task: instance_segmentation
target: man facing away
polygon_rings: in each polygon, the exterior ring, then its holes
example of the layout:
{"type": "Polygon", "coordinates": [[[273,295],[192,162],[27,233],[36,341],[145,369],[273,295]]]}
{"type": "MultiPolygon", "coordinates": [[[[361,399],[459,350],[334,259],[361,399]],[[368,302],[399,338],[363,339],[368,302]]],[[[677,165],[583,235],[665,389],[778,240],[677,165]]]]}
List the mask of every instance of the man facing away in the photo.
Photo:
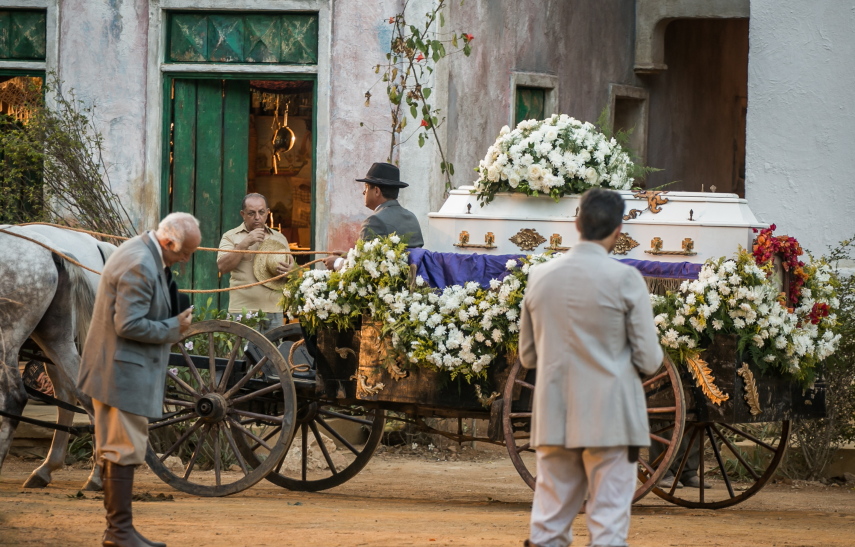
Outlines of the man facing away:
{"type": "Polygon", "coordinates": [[[96,297],[91,326],[83,349],[78,385],[82,392],[92,397],[94,412],[96,460],[101,464],[107,524],[102,543],[106,547],[166,546],[145,538],[133,528],[131,507],[133,491],[134,467],[144,462],[148,437],[148,418],[161,418],[169,349],[171,344],[179,341],[191,322],[191,309],[179,310],[177,287],[171,277],[170,267],[177,262],[187,262],[199,244],[201,238],[197,219],[186,213],[172,213],[161,221],[156,231],[150,231],[126,241],[113,253],[104,266],[96,297]]]}
{"type": "MultiPolygon", "coordinates": [[[[278,248],[289,250],[289,242],[279,231],[269,229],[266,224],[269,212],[267,201],[263,195],[251,192],[244,197],[240,212],[243,222],[235,228],[223,234],[219,247],[217,266],[220,274],[231,273],[230,287],[252,284],[260,280],[256,278],[253,266],[256,255],[249,253],[241,253],[227,252],[233,250],[258,250],[259,246],[267,240],[273,240],[278,248]]],[[[283,324],[283,312],[278,305],[283,293],[265,285],[257,285],[253,287],[229,292],[229,313],[236,315],[242,313],[243,308],[249,311],[264,311],[267,317],[267,325],[261,325],[262,330],[283,324]]],[[[293,256],[289,254],[276,266],[276,274],[285,274],[295,266],[293,256]]]]}
{"type": "MultiPolygon", "coordinates": [[[[418,219],[412,212],[402,207],[397,200],[399,189],[409,187],[407,183],[401,181],[398,167],[388,163],[373,163],[365,178],[355,180],[366,183],[363,192],[365,206],[375,212],[362,223],[359,239],[366,240],[387,236],[395,233],[406,241],[409,248],[422,247],[424,242],[418,219]]],[[[339,269],[344,259],[339,256],[347,253],[342,251],[323,260],[328,269],[339,269]]]]}
{"type": "Polygon", "coordinates": [[[572,542],[571,524],[588,495],[586,510],[591,546],[626,546],[632,499],[635,487],[638,447],[650,445],[645,398],[639,374],[653,374],[664,359],[656,333],[647,285],[638,271],[609,257],[621,232],[624,201],[617,192],[593,188],[583,195],[576,224],[581,240],[568,254],[532,269],[522,305],[519,348],[522,367],[538,369],[534,395],[531,444],[536,449],[537,477],[530,526],[530,538],[525,545],[541,547],[565,547],[572,542]]]}

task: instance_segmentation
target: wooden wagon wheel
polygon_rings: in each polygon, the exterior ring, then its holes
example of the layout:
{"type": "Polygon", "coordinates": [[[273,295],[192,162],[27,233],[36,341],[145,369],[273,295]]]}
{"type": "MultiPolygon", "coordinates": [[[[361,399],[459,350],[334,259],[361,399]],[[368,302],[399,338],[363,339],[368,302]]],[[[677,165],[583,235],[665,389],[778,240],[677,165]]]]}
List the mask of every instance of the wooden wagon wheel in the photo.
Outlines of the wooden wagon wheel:
{"type": "Polygon", "coordinates": [[[732,424],[712,422],[687,422],[684,437],[687,441],[675,460],[677,468],[675,475],[679,479],[694,449],[696,454],[705,456],[697,458],[699,462],[698,477],[701,484],[700,488],[685,487],[678,489],[676,479],[671,488],[654,488],[654,493],[665,500],[678,505],[691,508],[719,509],[735,505],[754,495],[773,477],[785,454],[790,427],[789,421],[752,424],[732,424]],[[703,487],[710,484],[710,490],[703,487]],[[711,458],[712,466],[707,467],[711,458]]]}
{"type": "MultiPolygon", "coordinates": [[[[319,491],[335,487],[349,480],[365,467],[381,440],[385,422],[385,412],[380,409],[369,409],[358,405],[342,404],[332,399],[298,391],[297,399],[296,432],[287,457],[276,466],[265,478],[273,483],[294,491],[319,491]]],[[[273,329],[265,334],[279,349],[280,353],[293,360],[293,365],[311,364],[312,359],[302,342],[304,337],[298,324],[290,324],[273,329]]],[[[257,441],[238,445],[248,462],[253,466],[266,458],[266,452],[257,441]]],[[[270,427],[261,436],[265,438],[278,434],[278,427],[270,427]]]]}
{"type": "Polygon", "coordinates": [[[182,340],[172,349],[181,353],[171,353],[164,404],[163,418],[149,425],[150,436],[146,462],[158,477],[180,491],[201,496],[222,496],[239,492],[255,484],[271,472],[286,454],[293,433],[296,410],[295,388],[285,360],[270,341],[250,327],[231,321],[211,320],[192,324],[182,340]],[[264,462],[248,463],[238,447],[249,442],[260,442],[270,454],[264,462]],[[260,424],[274,424],[286,433],[274,439],[262,439],[258,434],[260,424]],[[257,362],[247,356],[246,347],[253,344],[262,356],[257,362]],[[275,381],[265,380],[265,370],[280,371],[275,381]],[[275,413],[264,413],[274,407],[275,413]]]}
{"type": "MultiPolygon", "coordinates": [[[[659,455],[651,460],[649,450],[642,449],[639,460],[639,482],[632,500],[636,501],[646,495],[665,474],[676,454],[685,424],[685,406],[682,385],[678,370],[666,355],[660,370],[642,381],[647,403],[648,416],[651,424],[650,431],[651,443],[657,444],[661,449],[659,455]]],[[[535,371],[522,368],[518,358],[512,368],[503,391],[503,425],[505,441],[513,464],[525,482],[534,490],[536,478],[532,472],[535,465],[534,452],[529,443],[533,394],[536,377],[535,371]]]]}

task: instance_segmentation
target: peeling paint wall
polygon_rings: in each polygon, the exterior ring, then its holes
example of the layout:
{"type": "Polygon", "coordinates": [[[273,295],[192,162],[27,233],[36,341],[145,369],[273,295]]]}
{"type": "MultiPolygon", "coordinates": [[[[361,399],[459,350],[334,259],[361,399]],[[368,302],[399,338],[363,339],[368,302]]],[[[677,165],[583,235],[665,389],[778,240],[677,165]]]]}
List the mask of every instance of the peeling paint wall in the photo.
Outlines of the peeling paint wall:
{"type": "Polygon", "coordinates": [[[325,218],[318,216],[317,223],[327,223],[326,249],[347,249],[356,241],[360,224],[372,212],[365,208],[362,194],[363,184],[354,181],[365,175],[373,162],[385,162],[389,155],[389,115],[385,84],[379,83],[371,90],[372,98],[369,106],[365,106],[365,94],[380,77],[372,71],[372,66],[385,61],[391,37],[391,26],[386,21],[401,10],[401,1],[380,0],[372,2],[337,1],[333,3],[332,23],[330,128],[330,157],[318,159],[329,163],[327,185],[329,210],[325,218]]]}
{"type": "Polygon", "coordinates": [[[821,255],[831,245],[855,235],[855,115],[855,40],[851,31],[855,26],[855,5],[849,0],[825,0],[821,2],[805,2],[801,0],[753,0],[751,5],[748,95],[746,195],[753,210],[761,221],[778,224],[779,232],[797,236],[805,247],[821,255]]]}
{"type": "Polygon", "coordinates": [[[156,217],[159,186],[145,183],[146,72],[148,51],[148,0],[66,0],[59,3],[60,40],[57,72],[66,91],[73,89],[79,100],[96,107],[94,119],[97,128],[103,134],[105,146],[105,161],[109,167],[109,177],[114,190],[121,198],[138,230],[151,228],[152,212],[156,217]]]}

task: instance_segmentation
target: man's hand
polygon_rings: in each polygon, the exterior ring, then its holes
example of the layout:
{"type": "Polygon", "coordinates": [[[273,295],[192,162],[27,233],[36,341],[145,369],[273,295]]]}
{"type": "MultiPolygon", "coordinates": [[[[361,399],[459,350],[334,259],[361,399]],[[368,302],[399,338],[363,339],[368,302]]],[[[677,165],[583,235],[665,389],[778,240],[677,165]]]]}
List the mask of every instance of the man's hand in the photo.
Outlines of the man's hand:
{"type": "Polygon", "coordinates": [[[188,309],[182,312],[178,315],[179,323],[179,329],[181,334],[188,330],[191,324],[192,320],[192,308],[188,308],[188,309]]]}
{"type": "Polygon", "coordinates": [[[278,263],[277,268],[277,275],[281,275],[287,273],[293,269],[292,265],[285,261],[282,261],[278,263]]]}
{"type": "Polygon", "coordinates": [[[339,250],[340,251],[332,251],[335,253],[325,258],[323,262],[327,269],[332,270],[334,269],[334,265],[336,260],[341,257],[347,254],[347,251],[343,251],[339,250]]]}
{"type": "Polygon", "coordinates": [[[247,234],[247,236],[235,247],[241,250],[247,250],[251,246],[257,243],[263,242],[266,236],[265,228],[256,228],[247,234]]]}

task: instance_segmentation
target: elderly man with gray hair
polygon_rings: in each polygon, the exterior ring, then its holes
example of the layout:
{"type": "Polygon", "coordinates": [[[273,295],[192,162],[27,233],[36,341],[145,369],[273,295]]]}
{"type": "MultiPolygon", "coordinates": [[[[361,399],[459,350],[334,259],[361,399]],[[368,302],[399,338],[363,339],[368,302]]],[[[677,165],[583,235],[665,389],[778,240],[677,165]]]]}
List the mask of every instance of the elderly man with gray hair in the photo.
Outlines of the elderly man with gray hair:
{"type": "Polygon", "coordinates": [[[192,322],[191,309],[180,309],[177,289],[169,268],[177,262],[187,262],[200,243],[201,237],[198,220],[189,213],[171,213],[161,221],[157,230],[144,233],[123,243],[105,263],[97,292],[91,325],[83,350],[77,387],[92,398],[94,410],[96,460],[101,464],[107,525],[103,538],[103,546],[119,547],[166,546],[145,538],[133,528],[131,506],[135,465],[143,464],[148,438],[148,418],[161,418],[168,357],[170,345],[179,341],[192,322]]]}

